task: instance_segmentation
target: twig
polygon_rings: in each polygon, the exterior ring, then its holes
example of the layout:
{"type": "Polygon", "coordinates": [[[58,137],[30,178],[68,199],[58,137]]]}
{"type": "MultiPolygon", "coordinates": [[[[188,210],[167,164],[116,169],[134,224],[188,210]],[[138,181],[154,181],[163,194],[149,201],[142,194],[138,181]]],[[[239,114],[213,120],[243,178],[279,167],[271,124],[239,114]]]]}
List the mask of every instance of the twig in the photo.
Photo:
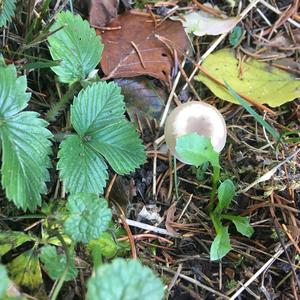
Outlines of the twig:
{"type": "MultiPolygon", "coordinates": [[[[277,253],[272,256],[254,275],[237,291],[234,295],[230,297],[230,300],[234,300],[252,283],[267,269],[272,265],[277,258],[279,258],[284,251],[281,247],[277,252],[277,253]]],[[[288,248],[291,244],[288,244],[287,247],[288,248]]]]}
{"type": "Polygon", "coordinates": [[[135,259],[137,258],[137,254],[136,250],[135,243],[132,233],[130,229],[129,224],[123,215],[121,215],[119,216],[128,236],[131,248],[132,258],[135,259]]]}
{"type": "Polygon", "coordinates": [[[127,224],[130,226],[131,226],[143,229],[149,231],[155,232],[163,235],[167,235],[173,237],[180,237],[180,235],[178,234],[171,233],[165,229],[156,227],[154,226],[143,223],[136,221],[128,219],[126,219],[127,224]]]}

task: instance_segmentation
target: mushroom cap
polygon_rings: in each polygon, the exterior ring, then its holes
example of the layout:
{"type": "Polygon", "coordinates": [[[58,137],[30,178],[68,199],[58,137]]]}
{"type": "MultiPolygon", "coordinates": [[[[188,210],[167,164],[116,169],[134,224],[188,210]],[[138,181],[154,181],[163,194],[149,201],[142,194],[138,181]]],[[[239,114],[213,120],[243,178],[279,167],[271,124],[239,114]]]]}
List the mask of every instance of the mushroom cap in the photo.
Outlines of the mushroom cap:
{"type": "Polygon", "coordinates": [[[182,161],[175,150],[176,144],[176,138],[187,134],[196,133],[203,136],[210,137],[212,145],[217,152],[219,152],[225,147],[227,133],[225,121],[221,113],[213,106],[204,102],[196,101],[192,101],[183,104],[174,109],[168,117],[165,126],[165,140],[168,147],[172,154],[182,161]]]}

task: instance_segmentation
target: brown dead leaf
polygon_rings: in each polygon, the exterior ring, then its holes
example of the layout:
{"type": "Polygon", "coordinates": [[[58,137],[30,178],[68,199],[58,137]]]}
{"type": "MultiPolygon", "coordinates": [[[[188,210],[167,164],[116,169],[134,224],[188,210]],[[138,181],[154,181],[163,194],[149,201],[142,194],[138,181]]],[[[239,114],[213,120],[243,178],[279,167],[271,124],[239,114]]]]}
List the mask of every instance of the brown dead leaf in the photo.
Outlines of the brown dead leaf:
{"type": "Polygon", "coordinates": [[[150,15],[137,13],[130,11],[119,16],[106,26],[113,28],[121,28],[116,30],[101,31],[102,41],[105,46],[102,56],[101,65],[103,72],[110,78],[133,77],[141,75],[149,75],[160,80],[170,83],[172,70],[174,66],[174,58],[168,47],[177,49],[178,61],[175,63],[180,63],[183,58],[182,53],[187,51],[189,47],[189,42],[181,23],[168,20],[164,21],[161,25],[156,28],[153,19],[150,15]],[[163,42],[156,37],[158,36],[165,41],[163,42]],[[165,43],[169,44],[166,47],[165,43]]]}
{"type": "Polygon", "coordinates": [[[166,217],[165,226],[168,231],[169,232],[174,234],[178,233],[174,230],[173,225],[176,218],[175,216],[176,210],[176,202],[174,202],[168,209],[166,212],[166,217]]]}
{"type": "Polygon", "coordinates": [[[117,16],[118,7],[119,3],[119,0],[90,0],[89,7],[89,20],[91,25],[97,27],[102,27],[104,26],[114,18],[117,16]]]}

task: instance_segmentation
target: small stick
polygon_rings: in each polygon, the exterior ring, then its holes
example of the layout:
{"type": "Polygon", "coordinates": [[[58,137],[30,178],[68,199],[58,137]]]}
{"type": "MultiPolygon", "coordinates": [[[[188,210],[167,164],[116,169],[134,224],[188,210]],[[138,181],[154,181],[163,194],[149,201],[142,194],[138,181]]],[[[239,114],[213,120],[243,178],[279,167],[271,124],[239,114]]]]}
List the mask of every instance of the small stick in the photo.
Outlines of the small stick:
{"type": "Polygon", "coordinates": [[[126,221],[129,226],[133,226],[139,228],[149,231],[152,231],[163,235],[167,235],[173,237],[179,237],[179,234],[170,233],[170,232],[165,229],[164,229],[150,225],[136,221],[128,219],[126,219],[126,221]]]}
{"type": "Polygon", "coordinates": [[[197,5],[200,9],[212,15],[217,17],[221,17],[222,13],[222,12],[215,9],[211,7],[209,7],[200,3],[196,0],[192,0],[193,3],[197,5]]]}
{"type": "Polygon", "coordinates": [[[132,257],[133,259],[137,259],[137,254],[135,244],[134,238],[130,229],[129,225],[127,221],[123,215],[120,215],[119,217],[125,229],[128,236],[128,238],[130,242],[132,257]]]}
{"type": "Polygon", "coordinates": [[[105,199],[108,199],[112,188],[115,181],[117,177],[117,173],[116,175],[115,173],[111,181],[110,182],[105,194],[105,199]]]}
{"type": "Polygon", "coordinates": [[[140,61],[143,68],[146,69],[146,67],[143,60],[142,56],[136,44],[132,41],[131,42],[131,43],[133,47],[137,53],[138,56],[140,61]]]}

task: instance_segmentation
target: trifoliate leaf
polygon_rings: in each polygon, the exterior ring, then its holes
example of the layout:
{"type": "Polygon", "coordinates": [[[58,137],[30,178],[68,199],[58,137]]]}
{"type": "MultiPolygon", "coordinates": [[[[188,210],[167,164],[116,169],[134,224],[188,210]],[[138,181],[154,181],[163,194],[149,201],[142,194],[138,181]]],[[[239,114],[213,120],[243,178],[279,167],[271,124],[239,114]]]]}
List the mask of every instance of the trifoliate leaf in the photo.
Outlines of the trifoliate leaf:
{"type": "Polygon", "coordinates": [[[214,149],[211,143],[210,137],[201,136],[196,133],[191,133],[193,134],[184,135],[177,138],[176,143],[176,151],[182,160],[188,163],[197,167],[208,161],[211,165],[215,167],[219,167],[219,155],[214,149]]]}
{"type": "Polygon", "coordinates": [[[230,179],[226,179],[225,181],[221,183],[218,189],[218,200],[217,211],[222,211],[220,210],[224,209],[228,208],[232,200],[235,195],[235,187],[233,183],[230,179]]]}
{"type": "Polygon", "coordinates": [[[250,238],[254,232],[254,231],[253,227],[249,224],[249,218],[247,217],[238,216],[228,215],[222,215],[221,217],[225,219],[231,220],[234,224],[238,232],[250,238]]]}
{"type": "Polygon", "coordinates": [[[10,22],[15,11],[16,5],[16,0],[3,0],[1,1],[0,2],[0,27],[5,26],[7,22],[10,22]]]}
{"type": "Polygon", "coordinates": [[[28,241],[30,241],[34,240],[34,238],[28,235],[21,232],[15,231],[5,231],[0,232],[0,257],[6,254],[6,253],[14,248],[16,248],[28,241]]]}
{"type": "MultiPolygon", "coordinates": [[[[66,255],[64,254],[58,254],[55,246],[51,246],[49,245],[41,248],[41,252],[39,256],[45,267],[47,271],[49,276],[54,280],[60,279],[63,274],[64,273],[67,266],[67,262],[66,255]]],[[[77,270],[75,266],[75,260],[74,251],[70,251],[70,264],[69,269],[65,278],[65,281],[68,281],[77,277],[77,270]]]]}
{"type": "Polygon", "coordinates": [[[140,262],[136,260],[131,260],[127,261],[119,258],[114,260],[111,264],[106,264],[97,268],[95,276],[89,279],[88,284],[87,300],[162,300],[164,293],[163,285],[160,279],[156,277],[152,271],[148,267],[142,266],[140,262]]]}
{"type": "Polygon", "coordinates": [[[210,258],[212,261],[221,259],[222,258],[232,249],[230,242],[230,240],[228,230],[228,226],[224,227],[226,226],[221,225],[213,242],[210,249],[210,258]]]}
{"type": "Polygon", "coordinates": [[[3,265],[0,265],[0,279],[1,277],[0,284],[0,300],[5,295],[9,285],[9,280],[6,269],[5,268],[3,265]]]}
{"type": "Polygon", "coordinates": [[[62,143],[59,153],[60,160],[57,167],[60,171],[60,177],[64,180],[67,191],[74,193],[79,192],[98,193],[102,194],[107,176],[106,166],[103,157],[105,157],[116,172],[122,174],[130,172],[141,165],[145,160],[145,152],[140,140],[136,131],[129,122],[125,120],[123,98],[120,94],[120,88],[113,84],[109,84],[103,82],[93,84],[80,93],[75,100],[71,110],[71,121],[79,136],[69,138],[62,143]]]}
{"type": "Polygon", "coordinates": [[[104,82],[100,82],[84,89],[74,99],[73,104],[71,107],[71,123],[78,134],[82,137],[109,124],[124,119],[125,106],[124,108],[124,96],[120,94],[121,90],[116,84],[112,82],[108,83],[104,82]]]}
{"type": "Polygon", "coordinates": [[[57,169],[60,170],[60,176],[64,183],[66,192],[75,193],[81,192],[102,194],[108,178],[107,167],[104,161],[94,150],[89,147],[89,143],[82,140],[78,135],[73,135],[68,137],[60,144],[60,149],[58,153],[59,161],[57,165],[57,169]]]}
{"type": "Polygon", "coordinates": [[[136,131],[133,127],[131,123],[125,120],[121,120],[121,121],[108,125],[95,132],[90,134],[91,138],[90,143],[91,147],[104,156],[116,173],[120,174],[124,174],[134,170],[136,168],[143,164],[145,160],[144,148],[141,143],[139,139],[138,135],[136,131]]]}
{"type": "Polygon", "coordinates": [[[102,198],[100,198],[95,194],[81,193],[69,196],[67,204],[67,209],[69,210],[69,214],[68,218],[64,221],[64,227],[65,231],[74,241],[79,242],[87,243],[92,240],[98,238],[108,227],[111,220],[112,216],[111,210],[108,208],[108,204],[106,200],[102,198]]]}
{"type": "MultiPolygon", "coordinates": [[[[293,74],[279,69],[269,64],[252,59],[243,61],[242,68],[243,72],[241,72],[239,61],[231,50],[226,49],[222,49],[211,54],[205,59],[202,65],[210,75],[222,82],[225,80],[236,92],[243,94],[249,97],[259,103],[266,103],[273,107],[279,106],[300,96],[299,80],[297,80],[293,74]]],[[[195,78],[204,83],[218,97],[227,101],[239,104],[237,100],[229,91],[202,73],[201,73],[195,78]]]]}
{"type": "Polygon", "coordinates": [[[90,27],[89,23],[78,15],[74,16],[71,12],[67,11],[68,12],[62,12],[57,15],[56,21],[51,28],[53,34],[49,36],[48,40],[50,45],[49,49],[53,60],[61,60],[60,66],[52,67],[52,70],[58,75],[61,82],[71,84],[77,81],[84,80],[98,64],[100,60],[103,47],[99,36],[97,36],[95,30],[90,27]]]}
{"type": "Polygon", "coordinates": [[[21,254],[8,264],[7,263],[7,268],[9,272],[11,279],[17,284],[28,288],[32,290],[37,289],[41,286],[43,282],[39,261],[38,257],[35,252],[35,250],[30,250],[21,254]]]}
{"type": "Polygon", "coordinates": [[[51,144],[48,139],[53,135],[44,127],[48,124],[43,120],[38,118],[38,114],[34,112],[23,112],[3,120],[0,124],[0,134],[2,142],[2,185],[5,189],[7,198],[13,201],[18,208],[27,209],[34,211],[37,206],[41,204],[41,196],[39,195],[47,192],[45,181],[49,181],[49,174],[47,169],[50,165],[49,155],[51,151],[51,144]]]}

